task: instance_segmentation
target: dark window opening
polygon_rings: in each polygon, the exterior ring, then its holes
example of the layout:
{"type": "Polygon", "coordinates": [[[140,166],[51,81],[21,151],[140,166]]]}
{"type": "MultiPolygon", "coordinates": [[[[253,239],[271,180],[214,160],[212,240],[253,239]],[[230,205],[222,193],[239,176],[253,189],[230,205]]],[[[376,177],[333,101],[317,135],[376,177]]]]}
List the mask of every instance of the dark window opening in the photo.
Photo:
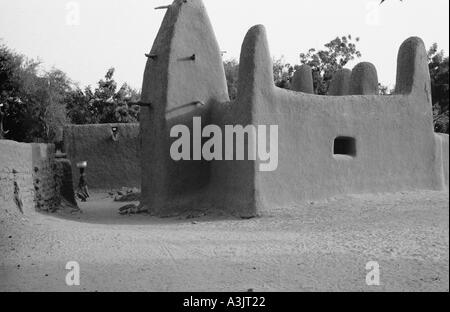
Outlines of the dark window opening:
{"type": "Polygon", "coordinates": [[[356,156],[356,142],[355,138],[349,137],[339,137],[335,139],[334,144],[334,155],[338,156],[339,155],[354,157],[356,156]]]}

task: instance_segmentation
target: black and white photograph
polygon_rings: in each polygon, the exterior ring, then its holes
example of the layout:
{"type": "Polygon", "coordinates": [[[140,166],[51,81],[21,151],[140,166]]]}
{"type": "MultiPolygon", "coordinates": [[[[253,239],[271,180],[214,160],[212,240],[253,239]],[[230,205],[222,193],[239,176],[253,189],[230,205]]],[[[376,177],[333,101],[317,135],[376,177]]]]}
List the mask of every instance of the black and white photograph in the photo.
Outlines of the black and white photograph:
{"type": "Polygon", "coordinates": [[[0,293],[147,293],[156,301],[164,295],[167,311],[282,311],[273,294],[338,293],[449,293],[449,0],[73,0],[0,0],[0,293]]]}

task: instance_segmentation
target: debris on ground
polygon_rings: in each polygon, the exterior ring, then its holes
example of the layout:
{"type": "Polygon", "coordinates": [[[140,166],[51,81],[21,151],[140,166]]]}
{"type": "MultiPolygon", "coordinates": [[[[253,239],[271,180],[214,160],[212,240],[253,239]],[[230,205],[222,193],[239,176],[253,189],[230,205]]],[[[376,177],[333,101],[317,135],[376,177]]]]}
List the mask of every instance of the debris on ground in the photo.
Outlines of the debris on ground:
{"type": "Polygon", "coordinates": [[[114,201],[117,202],[129,202],[140,201],[141,195],[141,193],[139,189],[135,188],[122,188],[121,190],[114,193],[115,192],[110,192],[109,194],[114,197],[114,201]]]}
{"type": "Polygon", "coordinates": [[[129,202],[140,201],[141,195],[141,193],[129,193],[131,194],[121,195],[123,196],[117,195],[114,199],[114,201],[117,202],[129,202]]]}
{"type": "Polygon", "coordinates": [[[133,204],[129,204],[129,205],[124,206],[119,209],[119,214],[123,215],[138,214],[148,212],[147,210],[142,209],[137,205],[133,204]]]}

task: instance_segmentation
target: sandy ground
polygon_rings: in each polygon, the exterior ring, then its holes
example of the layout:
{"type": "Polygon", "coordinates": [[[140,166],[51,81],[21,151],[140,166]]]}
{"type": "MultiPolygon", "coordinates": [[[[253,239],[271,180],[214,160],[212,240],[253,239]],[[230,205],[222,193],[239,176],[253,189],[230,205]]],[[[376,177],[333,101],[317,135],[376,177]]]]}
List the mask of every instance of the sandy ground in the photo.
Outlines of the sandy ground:
{"type": "Polygon", "coordinates": [[[345,196],[321,202],[314,202],[273,212],[271,216],[242,220],[226,216],[205,216],[193,218],[156,219],[147,215],[119,216],[116,210],[125,204],[115,203],[107,195],[97,194],[91,202],[81,205],[84,213],[80,215],[58,214],[21,217],[0,208],[0,291],[246,291],[250,289],[257,291],[449,291],[449,192],[422,191],[359,196],[345,196]],[[78,261],[81,268],[81,286],[68,287],[65,283],[65,266],[68,261],[78,261]],[[370,261],[376,261],[380,264],[381,286],[366,286],[366,263],[370,261]]]}

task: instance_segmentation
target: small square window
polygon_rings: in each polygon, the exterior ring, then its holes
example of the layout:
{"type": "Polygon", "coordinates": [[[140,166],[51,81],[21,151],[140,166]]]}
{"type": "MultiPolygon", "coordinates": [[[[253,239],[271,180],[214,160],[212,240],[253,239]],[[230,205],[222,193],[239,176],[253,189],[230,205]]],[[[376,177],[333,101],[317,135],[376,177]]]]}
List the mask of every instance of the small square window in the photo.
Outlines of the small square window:
{"type": "Polygon", "coordinates": [[[356,142],[355,138],[349,137],[337,137],[334,141],[334,155],[337,156],[343,156],[356,157],[357,150],[356,149],[356,142]]]}

